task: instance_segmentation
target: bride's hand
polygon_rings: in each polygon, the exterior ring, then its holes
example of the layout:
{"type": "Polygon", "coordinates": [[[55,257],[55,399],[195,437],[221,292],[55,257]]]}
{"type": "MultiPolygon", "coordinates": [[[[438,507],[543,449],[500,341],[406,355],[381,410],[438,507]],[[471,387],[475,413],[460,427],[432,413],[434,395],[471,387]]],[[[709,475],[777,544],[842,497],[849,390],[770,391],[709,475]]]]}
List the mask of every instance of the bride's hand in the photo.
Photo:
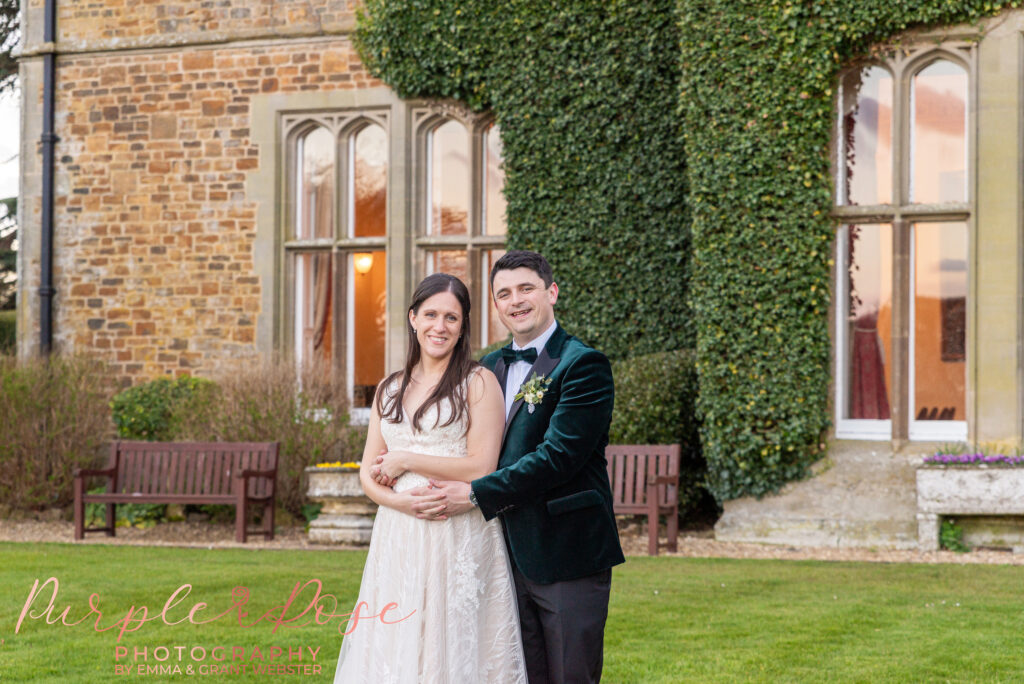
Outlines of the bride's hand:
{"type": "Polygon", "coordinates": [[[394,481],[404,473],[407,469],[402,463],[402,452],[389,452],[378,457],[377,461],[380,477],[387,481],[394,481]]]}

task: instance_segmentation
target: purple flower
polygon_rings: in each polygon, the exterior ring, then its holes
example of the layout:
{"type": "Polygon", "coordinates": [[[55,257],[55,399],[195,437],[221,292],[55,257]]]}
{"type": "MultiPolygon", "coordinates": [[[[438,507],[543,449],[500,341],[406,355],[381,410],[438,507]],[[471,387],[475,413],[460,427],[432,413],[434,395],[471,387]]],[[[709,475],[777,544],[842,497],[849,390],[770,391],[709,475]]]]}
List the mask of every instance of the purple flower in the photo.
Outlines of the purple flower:
{"type": "Polygon", "coordinates": [[[935,465],[961,465],[984,464],[1019,466],[1024,466],[1024,455],[1007,455],[1003,454],[987,455],[982,453],[964,454],[950,454],[939,453],[922,458],[924,463],[935,465]]]}

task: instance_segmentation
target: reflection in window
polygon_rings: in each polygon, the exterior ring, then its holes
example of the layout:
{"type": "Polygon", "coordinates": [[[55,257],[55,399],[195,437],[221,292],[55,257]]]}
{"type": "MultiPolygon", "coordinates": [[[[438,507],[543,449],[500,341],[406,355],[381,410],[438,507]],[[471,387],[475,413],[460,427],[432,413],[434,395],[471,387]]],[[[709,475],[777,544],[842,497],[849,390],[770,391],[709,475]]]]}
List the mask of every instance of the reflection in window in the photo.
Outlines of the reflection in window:
{"type": "Polygon", "coordinates": [[[488,346],[496,342],[507,339],[510,333],[501,321],[490,293],[490,274],[495,262],[505,254],[505,250],[496,249],[483,251],[481,282],[483,283],[480,302],[481,308],[481,346],[488,346]]]}
{"type": "Polygon", "coordinates": [[[880,66],[870,66],[858,71],[851,71],[844,77],[841,88],[842,98],[842,140],[841,144],[844,175],[840,182],[841,193],[840,204],[859,205],[887,204],[892,202],[892,180],[893,80],[888,71],[880,66]]]}
{"type": "Polygon", "coordinates": [[[843,265],[847,278],[845,310],[846,330],[844,355],[847,377],[847,393],[844,418],[886,420],[890,418],[891,357],[892,315],[892,226],[888,224],[848,225],[845,230],[847,263],[843,265]]]}
{"type": "Polygon", "coordinates": [[[371,406],[376,385],[385,377],[386,321],[386,268],[384,251],[352,252],[349,257],[349,345],[349,372],[352,379],[352,407],[363,408],[371,406]]]}
{"type": "Polygon", "coordinates": [[[911,178],[910,197],[914,203],[965,202],[967,193],[966,182],[966,132],[967,74],[963,68],[947,60],[938,60],[918,72],[912,82],[910,101],[911,134],[910,139],[911,178]]]}
{"type": "Polygon", "coordinates": [[[469,231],[469,211],[471,182],[470,141],[466,128],[458,121],[450,120],[433,130],[429,138],[429,154],[428,195],[430,202],[429,222],[427,228],[427,235],[467,235],[469,231]]]}
{"type": "Polygon", "coordinates": [[[296,254],[294,262],[295,276],[294,334],[296,342],[296,358],[298,364],[330,361],[333,346],[332,333],[332,302],[333,294],[332,281],[331,254],[324,252],[296,254]]]}
{"type": "Polygon", "coordinates": [[[329,238],[333,236],[334,205],[334,182],[335,170],[334,157],[335,145],[333,135],[322,127],[318,127],[299,139],[297,149],[297,177],[295,236],[298,239],[329,238]]]}
{"type": "Polygon", "coordinates": [[[966,366],[965,362],[967,273],[967,230],[965,222],[952,223],[921,223],[914,226],[913,334],[913,379],[914,415],[916,420],[965,420],[966,366]]]}
{"type": "Polygon", "coordinates": [[[457,277],[464,283],[468,283],[467,251],[463,250],[436,250],[427,252],[427,260],[426,269],[427,275],[438,273],[446,273],[457,277]]]}
{"type": "Polygon", "coordinates": [[[376,125],[369,125],[357,133],[351,146],[351,195],[354,200],[351,205],[352,213],[350,223],[353,237],[386,236],[387,142],[384,129],[376,125]]]}
{"type": "Polygon", "coordinates": [[[485,138],[484,155],[484,186],[485,190],[484,199],[484,235],[506,235],[506,203],[503,191],[505,179],[502,163],[502,145],[498,127],[492,124],[487,130],[485,138]]]}

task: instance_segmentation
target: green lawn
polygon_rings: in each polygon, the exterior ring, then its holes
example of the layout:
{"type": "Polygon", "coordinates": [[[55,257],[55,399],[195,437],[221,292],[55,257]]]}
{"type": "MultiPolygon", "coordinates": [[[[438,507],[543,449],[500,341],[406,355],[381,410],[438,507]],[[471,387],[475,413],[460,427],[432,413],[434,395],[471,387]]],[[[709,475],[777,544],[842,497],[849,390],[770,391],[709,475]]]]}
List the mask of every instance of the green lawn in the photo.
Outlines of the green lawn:
{"type": "MultiPolygon", "coordinates": [[[[1018,634],[1024,618],[1020,587],[1024,568],[1004,566],[916,565],[646,558],[633,558],[616,570],[606,639],[605,682],[820,682],[1021,681],[1024,677],[1024,655],[1018,634]]],[[[117,679],[117,648],[147,650],[149,666],[175,664],[177,647],[185,647],[180,676],[144,675],[145,681],[183,681],[189,677],[184,667],[214,664],[213,651],[230,656],[232,648],[245,648],[245,664],[258,647],[267,665],[273,648],[304,650],[303,665],[321,664],[322,674],[272,676],[275,681],[331,682],[340,640],[338,618],[317,626],[310,614],[297,618],[314,594],[310,586],[285,616],[298,619],[275,630],[271,618],[256,619],[287,600],[295,584],[319,578],[323,593],[337,597],[338,608],[327,612],[348,612],[357,590],[364,553],[178,549],[55,544],[37,545],[0,543],[0,681],[106,682],[117,679]],[[245,585],[250,592],[241,627],[235,611],[207,624],[166,625],[157,617],[172,592],[186,582],[192,593],[167,611],[169,623],[181,619],[200,600],[209,606],[196,612],[196,621],[233,609],[232,588],[245,585]],[[54,576],[61,584],[50,618],[25,619],[17,635],[14,628],[34,582],[54,576]],[[134,620],[118,643],[118,623],[133,606],[140,617],[143,605],[156,620],[142,624],[134,620]],[[60,625],[60,613],[70,604],[67,623],[89,615],[89,593],[103,617],[92,616],[77,626],[60,625]],[[189,658],[192,647],[207,649],[204,662],[189,658]],[[319,649],[316,661],[310,659],[309,649],[319,649]]],[[[48,605],[49,589],[32,604],[36,616],[48,605]]],[[[267,675],[244,674],[215,677],[250,682],[267,675]]],[[[131,654],[119,663],[134,662],[131,654]]]]}

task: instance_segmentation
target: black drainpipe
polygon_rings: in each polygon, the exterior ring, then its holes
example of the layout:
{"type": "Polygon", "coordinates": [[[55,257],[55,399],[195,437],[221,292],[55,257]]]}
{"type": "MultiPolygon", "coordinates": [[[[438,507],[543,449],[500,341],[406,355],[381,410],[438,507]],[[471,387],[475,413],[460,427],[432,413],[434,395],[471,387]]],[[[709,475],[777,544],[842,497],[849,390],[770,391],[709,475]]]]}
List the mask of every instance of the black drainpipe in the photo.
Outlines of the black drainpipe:
{"type": "Polygon", "coordinates": [[[56,0],[45,0],[45,13],[44,40],[47,51],[43,56],[44,62],[43,116],[41,141],[42,159],[40,286],[38,292],[40,299],[40,354],[47,357],[51,353],[53,337],[53,299],[55,292],[53,281],[54,189],[54,156],[57,138],[54,132],[56,53],[56,0]]]}

